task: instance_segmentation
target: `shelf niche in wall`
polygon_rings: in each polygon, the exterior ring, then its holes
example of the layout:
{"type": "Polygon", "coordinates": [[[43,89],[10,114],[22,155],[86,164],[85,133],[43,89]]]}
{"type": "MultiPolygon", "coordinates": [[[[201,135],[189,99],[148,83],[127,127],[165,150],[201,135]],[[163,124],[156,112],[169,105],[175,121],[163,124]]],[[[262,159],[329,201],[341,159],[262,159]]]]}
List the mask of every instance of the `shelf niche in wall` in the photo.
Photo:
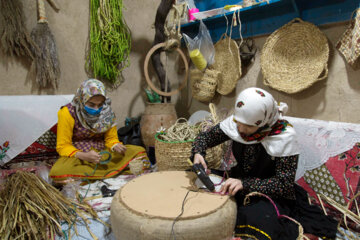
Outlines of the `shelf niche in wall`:
{"type": "MultiPolygon", "coordinates": [[[[260,3],[256,5],[240,9],[241,31],[243,39],[244,38],[269,34],[295,18],[299,18],[319,26],[320,25],[349,21],[354,10],[359,7],[360,0],[268,0],[260,3]]],[[[234,11],[231,11],[224,14],[212,16],[203,20],[209,30],[211,36],[214,43],[218,41],[222,35],[226,30],[227,23],[225,17],[228,19],[229,28],[234,11]]],[[[242,2],[231,0],[195,0],[195,4],[200,11],[205,11],[217,8],[221,8],[227,5],[242,2]]],[[[181,31],[192,37],[196,36],[198,32],[199,20],[198,20],[181,25],[181,31]]],[[[232,39],[240,39],[239,30],[239,26],[234,26],[232,30],[232,39]]]]}

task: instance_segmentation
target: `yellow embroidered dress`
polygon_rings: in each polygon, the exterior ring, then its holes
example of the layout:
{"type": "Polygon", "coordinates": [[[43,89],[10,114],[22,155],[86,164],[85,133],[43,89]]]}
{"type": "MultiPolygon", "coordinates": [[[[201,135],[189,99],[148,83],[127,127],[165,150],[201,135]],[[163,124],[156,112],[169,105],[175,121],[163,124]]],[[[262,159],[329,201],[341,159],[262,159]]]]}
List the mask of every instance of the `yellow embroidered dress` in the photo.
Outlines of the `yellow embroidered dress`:
{"type": "Polygon", "coordinates": [[[71,178],[90,179],[99,179],[111,177],[119,173],[127,167],[129,162],[136,158],[147,160],[145,149],[139,146],[131,145],[126,145],[127,149],[124,155],[111,152],[110,148],[119,142],[116,127],[114,126],[104,133],[95,133],[83,127],[77,119],[75,113],[74,107],[68,104],[58,112],[57,148],[60,157],[50,171],[50,177],[56,182],[71,178]],[[112,160],[107,164],[98,164],[95,172],[94,172],[96,164],[81,160],[74,157],[76,152],[81,151],[87,152],[92,149],[98,151],[106,150],[112,153],[112,160]]]}
{"type": "Polygon", "coordinates": [[[115,115],[110,106],[112,102],[106,96],[105,88],[101,81],[94,79],[85,80],[78,90],[72,102],[61,108],[58,113],[57,145],[56,149],[60,156],[52,168],[49,175],[56,182],[62,182],[70,178],[81,179],[99,179],[111,177],[120,173],[124,173],[130,161],[136,159],[142,159],[147,162],[148,160],[144,147],[132,145],[126,145],[126,151],[122,154],[110,151],[117,144],[122,144],[118,139],[115,121],[115,115]],[[97,164],[75,158],[75,154],[79,151],[87,152],[91,150],[99,152],[106,150],[111,154],[111,161],[105,164],[97,164]],[[91,97],[98,95],[102,95],[105,99],[99,115],[89,115],[85,110],[85,104],[91,97]]]}

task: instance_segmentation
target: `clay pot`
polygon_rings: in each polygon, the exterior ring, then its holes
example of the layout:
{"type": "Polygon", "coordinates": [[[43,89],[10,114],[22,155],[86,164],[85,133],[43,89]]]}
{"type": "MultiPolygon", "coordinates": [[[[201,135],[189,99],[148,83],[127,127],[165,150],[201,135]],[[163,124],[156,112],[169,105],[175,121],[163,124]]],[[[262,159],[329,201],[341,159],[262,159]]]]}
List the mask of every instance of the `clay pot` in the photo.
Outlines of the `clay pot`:
{"type": "Polygon", "coordinates": [[[148,103],[143,114],[141,118],[140,124],[142,139],[146,147],[155,147],[155,135],[158,130],[162,127],[164,128],[168,128],[174,124],[177,120],[177,116],[174,104],[168,103],[148,103]]]}

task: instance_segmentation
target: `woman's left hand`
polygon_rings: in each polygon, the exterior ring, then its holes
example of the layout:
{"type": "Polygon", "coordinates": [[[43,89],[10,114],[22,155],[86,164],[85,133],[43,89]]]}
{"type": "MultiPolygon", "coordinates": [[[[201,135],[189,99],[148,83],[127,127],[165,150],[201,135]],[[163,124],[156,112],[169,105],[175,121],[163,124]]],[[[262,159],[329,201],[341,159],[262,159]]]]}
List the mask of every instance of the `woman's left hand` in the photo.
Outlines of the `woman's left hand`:
{"type": "Polygon", "coordinates": [[[113,151],[114,151],[121,154],[125,153],[126,149],[126,146],[122,145],[124,144],[119,143],[117,144],[113,147],[113,151]]]}
{"type": "Polygon", "coordinates": [[[243,189],[242,181],[238,179],[230,178],[226,180],[226,181],[222,186],[220,190],[221,194],[224,194],[228,192],[229,195],[234,196],[238,191],[243,189]]]}

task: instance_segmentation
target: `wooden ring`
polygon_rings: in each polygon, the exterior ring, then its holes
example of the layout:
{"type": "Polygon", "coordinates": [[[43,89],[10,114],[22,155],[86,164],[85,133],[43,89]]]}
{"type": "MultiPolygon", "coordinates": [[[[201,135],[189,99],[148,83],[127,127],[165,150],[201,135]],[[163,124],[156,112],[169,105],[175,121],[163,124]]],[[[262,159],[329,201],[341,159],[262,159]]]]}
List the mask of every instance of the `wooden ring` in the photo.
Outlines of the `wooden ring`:
{"type": "Polygon", "coordinates": [[[159,43],[153,46],[149,51],[146,56],[144,64],[144,68],[145,78],[147,82],[151,89],[160,95],[168,97],[173,95],[177,93],[186,86],[187,82],[188,74],[188,65],[186,57],[182,50],[180,48],[176,48],[176,50],[180,55],[182,58],[184,62],[185,68],[185,74],[184,78],[179,87],[179,88],[170,92],[164,92],[160,90],[159,91],[151,81],[148,72],[148,66],[149,60],[152,54],[158,49],[166,46],[166,43],[162,42],[164,43],[159,43]]]}

